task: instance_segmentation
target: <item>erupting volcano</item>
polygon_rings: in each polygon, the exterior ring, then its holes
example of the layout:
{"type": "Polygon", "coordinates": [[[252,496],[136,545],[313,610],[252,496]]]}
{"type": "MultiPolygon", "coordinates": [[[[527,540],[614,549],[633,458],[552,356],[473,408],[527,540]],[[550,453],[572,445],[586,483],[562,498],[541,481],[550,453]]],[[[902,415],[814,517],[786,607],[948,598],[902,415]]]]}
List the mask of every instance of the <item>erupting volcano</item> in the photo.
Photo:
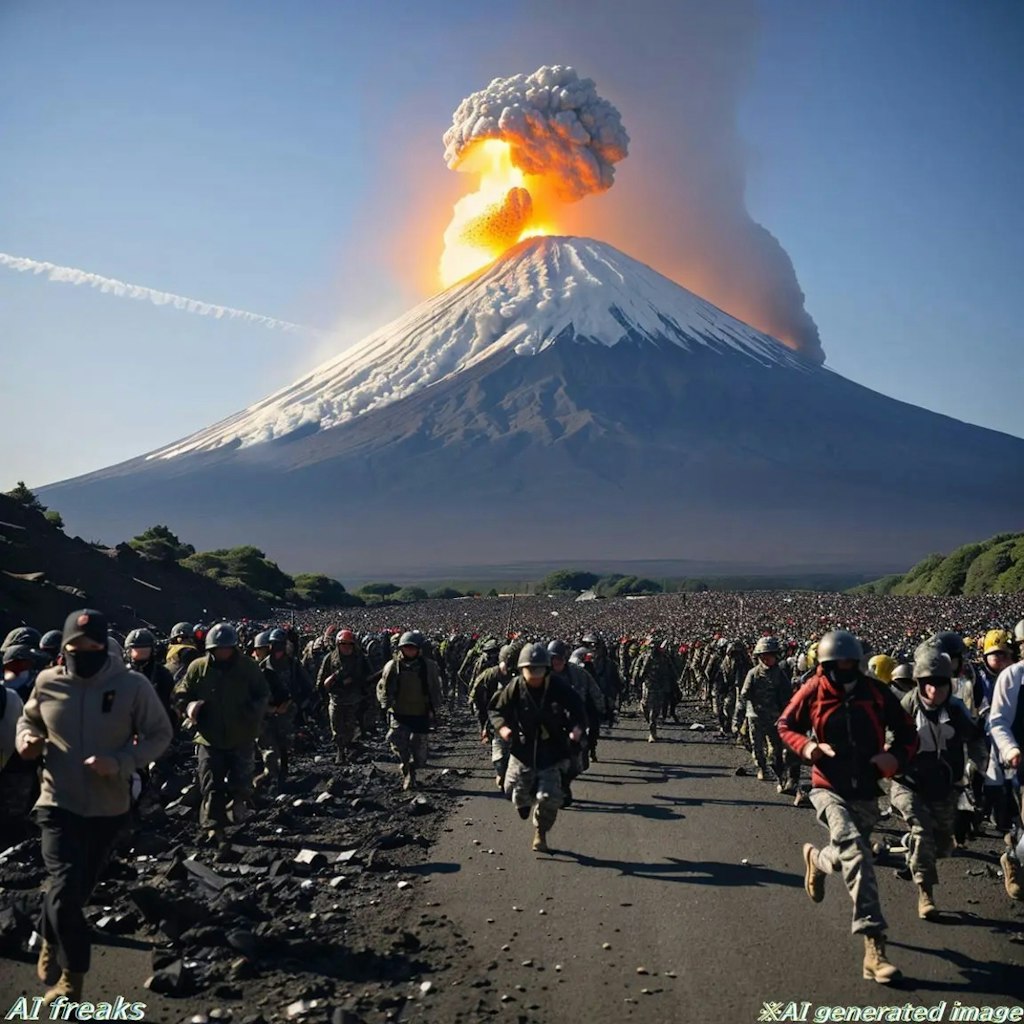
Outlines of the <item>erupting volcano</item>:
{"type": "Polygon", "coordinates": [[[558,206],[610,188],[614,179],[614,164],[627,156],[629,140],[615,106],[598,96],[592,80],[580,78],[573,67],[542,67],[533,74],[493,80],[487,88],[466,98],[455,112],[452,127],[444,134],[445,158],[449,167],[479,179],[477,190],[459,200],[445,234],[439,275],[443,286],[449,286],[483,269],[516,243],[527,238],[556,233],[552,222],[558,206]]]}

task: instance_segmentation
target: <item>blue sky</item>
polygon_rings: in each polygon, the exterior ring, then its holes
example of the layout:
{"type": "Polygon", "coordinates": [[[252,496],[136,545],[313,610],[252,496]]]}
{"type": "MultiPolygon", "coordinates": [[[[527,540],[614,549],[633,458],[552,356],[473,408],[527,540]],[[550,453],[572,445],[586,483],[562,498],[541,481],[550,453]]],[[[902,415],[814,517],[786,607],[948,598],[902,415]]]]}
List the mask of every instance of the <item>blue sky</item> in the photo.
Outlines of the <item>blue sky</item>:
{"type": "MultiPolygon", "coordinates": [[[[14,428],[0,450],[0,487],[51,482],[140,454],[217,420],[280,388],[330,354],[423,298],[443,225],[463,183],[443,166],[440,138],[458,101],[496,75],[533,70],[541,61],[574,61],[637,124],[640,92],[629,92],[631,62],[665,60],[666,47],[609,49],[600,19],[549,18],[542,4],[263,2],[154,4],[9,0],[0,6],[0,64],[5,70],[0,109],[0,250],[326,329],[326,336],[304,336],[197,316],[0,269],[0,399],[14,428]]],[[[699,3],[680,5],[678,27],[698,52],[705,30],[720,44],[737,31],[735,120],[745,158],[748,209],[788,250],[833,369],[884,393],[986,426],[1024,436],[1024,405],[1019,400],[1022,329],[1016,301],[1024,258],[1024,204],[1019,193],[1024,155],[1024,6],[1011,0],[814,3],[715,4],[715,27],[699,3]]],[[[724,78],[668,67],[713,107],[724,78]]],[[[641,132],[612,192],[638,195],[641,132]]],[[[674,99],[668,89],[643,99],[671,133],[674,99]]],[[[630,3],[641,36],[648,19],[656,36],[656,4],[630,3]]]]}

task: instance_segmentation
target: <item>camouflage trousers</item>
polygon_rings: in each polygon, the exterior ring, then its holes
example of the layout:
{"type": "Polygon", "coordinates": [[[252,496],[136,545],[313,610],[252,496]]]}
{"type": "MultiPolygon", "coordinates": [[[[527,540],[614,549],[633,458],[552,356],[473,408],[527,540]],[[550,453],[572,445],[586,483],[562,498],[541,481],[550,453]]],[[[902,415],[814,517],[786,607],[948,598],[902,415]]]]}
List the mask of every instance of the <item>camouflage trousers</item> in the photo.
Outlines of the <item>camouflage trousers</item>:
{"type": "Polygon", "coordinates": [[[547,768],[536,770],[529,767],[511,754],[505,778],[504,790],[516,808],[533,808],[532,820],[535,827],[546,832],[554,825],[559,808],[563,805],[563,774],[569,771],[571,763],[566,759],[547,768]]]}
{"type": "Polygon", "coordinates": [[[713,709],[720,727],[727,731],[729,730],[735,713],[737,694],[736,688],[730,683],[719,682],[715,685],[713,697],[713,709]]]}
{"type": "Polygon", "coordinates": [[[279,715],[269,712],[265,715],[257,743],[263,762],[263,771],[265,778],[277,780],[284,777],[287,773],[289,753],[293,745],[296,721],[296,710],[292,704],[285,712],[279,715]]]}
{"type": "Polygon", "coordinates": [[[504,781],[508,769],[509,761],[509,746],[507,742],[498,735],[494,735],[491,740],[491,757],[496,776],[500,777],[504,781]]]}
{"type": "Polygon", "coordinates": [[[246,806],[251,802],[254,765],[254,746],[250,743],[235,749],[214,748],[201,744],[196,744],[198,777],[202,799],[200,810],[200,824],[204,827],[220,827],[227,823],[227,802],[231,800],[233,810],[236,805],[246,806]]]}
{"type": "Polygon", "coordinates": [[[751,746],[752,757],[758,768],[762,770],[766,769],[769,760],[778,780],[782,781],[785,773],[784,764],[784,748],[773,720],[766,720],[748,715],[747,722],[751,746]]]}
{"type": "Polygon", "coordinates": [[[955,789],[946,797],[939,800],[926,800],[919,794],[895,781],[892,784],[890,798],[893,808],[897,810],[910,828],[905,840],[908,851],[908,863],[913,879],[918,885],[933,886],[938,882],[936,863],[938,859],[952,854],[959,792],[955,789]]]}
{"type": "Polygon", "coordinates": [[[360,702],[347,701],[343,702],[332,695],[329,702],[329,717],[332,736],[336,749],[340,751],[347,750],[353,743],[357,729],[361,724],[361,714],[363,710],[360,702]]]}
{"type": "Polygon", "coordinates": [[[671,692],[669,688],[656,687],[644,682],[641,688],[640,707],[645,719],[649,723],[656,722],[659,718],[664,719],[667,713],[671,692]]]}
{"type": "Polygon", "coordinates": [[[830,790],[816,787],[808,794],[818,819],[829,833],[829,844],[817,851],[816,864],[825,873],[841,873],[853,903],[853,916],[851,929],[854,934],[879,934],[885,931],[886,923],[882,913],[870,845],[870,836],[880,817],[877,799],[861,800],[847,800],[830,790]]]}
{"type": "Polygon", "coordinates": [[[393,753],[397,756],[403,766],[410,766],[417,769],[425,767],[429,751],[429,733],[425,731],[415,731],[410,724],[404,723],[391,716],[390,728],[387,734],[387,740],[393,753]]]}

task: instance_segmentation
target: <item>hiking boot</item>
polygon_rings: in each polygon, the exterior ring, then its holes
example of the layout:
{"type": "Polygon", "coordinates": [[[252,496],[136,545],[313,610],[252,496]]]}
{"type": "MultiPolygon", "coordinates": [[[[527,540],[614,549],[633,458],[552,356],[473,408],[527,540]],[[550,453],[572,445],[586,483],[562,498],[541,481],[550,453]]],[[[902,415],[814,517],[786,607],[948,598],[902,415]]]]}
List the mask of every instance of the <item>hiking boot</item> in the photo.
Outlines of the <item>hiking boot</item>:
{"type": "Polygon", "coordinates": [[[803,847],[803,856],[805,863],[805,890],[812,901],[819,904],[824,899],[826,874],[817,867],[816,858],[819,851],[813,844],[807,843],[803,847]]]}
{"type": "Polygon", "coordinates": [[[504,778],[500,775],[495,775],[495,781],[496,787],[499,791],[503,791],[504,787],[504,778]]]}
{"type": "Polygon", "coordinates": [[[1019,901],[1024,900],[1024,867],[1017,861],[1011,857],[1008,850],[1001,857],[1000,862],[1003,872],[1004,885],[1008,896],[1012,899],[1019,901]]]}
{"type": "Polygon", "coordinates": [[[566,780],[563,784],[563,789],[564,789],[562,806],[565,808],[572,806],[573,802],[573,796],[570,783],[566,780]]]}
{"type": "Polygon", "coordinates": [[[416,781],[415,768],[410,765],[404,775],[403,786],[403,790],[408,791],[414,790],[416,786],[416,781]]]}
{"type": "Polygon", "coordinates": [[[37,976],[41,982],[48,986],[54,986],[60,977],[61,973],[61,968],[58,960],[57,949],[43,938],[37,962],[37,976]]]}
{"type": "Polygon", "coordinates": [[[756,777],[758,781],[764,781],[766,777],[765,769],[761,768],[757,768],[756,777]]]}
{"type": "Polygon", "coordinates": [[[935,920],[940,916],[933,899],[931,886],[920,884],[918,887],[918,916],[923,920],[935,920]]]}
{"type": "Polygon", "coordinates": [[[45,994],[42,998],[42,1005],[48,1006],[61,996],[65,997],[70,1001],[80,1001],[82,996],[85,974],[81,973],[62,970],[57,981],[45,994]]]}
{"type": "Polygon", "coordinates": [[[537,852],[550,852],[546,842],[546,833],[538,827],[535,830],[532,845],[532,849],[537,852]]]}
{"type": "Polygon", "coordinates": [[[865,951],[863,965],[863,977],[867,980],[872,980],[880,984],[889,984],[902,978],[901,972],[886,958],[885,941],[885,935],[864,935],[864,942],[865,951]]]}
{"type": "Polygon", "coordinates": [[[530,816],[531,811],[531,807],[528,806],[524,807],[516,807],[517,812],[522,820],[527,820],[530,816]]]}
{"type": "Polygon", "coordinates": [[[798,789],[794,798],[794,806],[801,807],[811,806],[811,802],[807,793],[803,789],[798,789]]]}

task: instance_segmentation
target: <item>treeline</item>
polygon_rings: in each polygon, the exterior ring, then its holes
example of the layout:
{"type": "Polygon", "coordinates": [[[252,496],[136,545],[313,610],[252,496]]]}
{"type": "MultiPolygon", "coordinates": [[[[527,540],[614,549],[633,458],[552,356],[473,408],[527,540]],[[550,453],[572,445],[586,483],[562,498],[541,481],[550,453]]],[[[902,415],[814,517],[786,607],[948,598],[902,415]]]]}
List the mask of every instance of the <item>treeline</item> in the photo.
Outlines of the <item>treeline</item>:
{"type": "Polygon", "coordinates": [[[947,555],[939,554],[929,555],[904,574],[891,575],[854,588],[850,593],[888,595],[949,596],[1016,593],[1024,591],[1024,533],[1003,533],[983,542],[967,544],[947,555]]]}

